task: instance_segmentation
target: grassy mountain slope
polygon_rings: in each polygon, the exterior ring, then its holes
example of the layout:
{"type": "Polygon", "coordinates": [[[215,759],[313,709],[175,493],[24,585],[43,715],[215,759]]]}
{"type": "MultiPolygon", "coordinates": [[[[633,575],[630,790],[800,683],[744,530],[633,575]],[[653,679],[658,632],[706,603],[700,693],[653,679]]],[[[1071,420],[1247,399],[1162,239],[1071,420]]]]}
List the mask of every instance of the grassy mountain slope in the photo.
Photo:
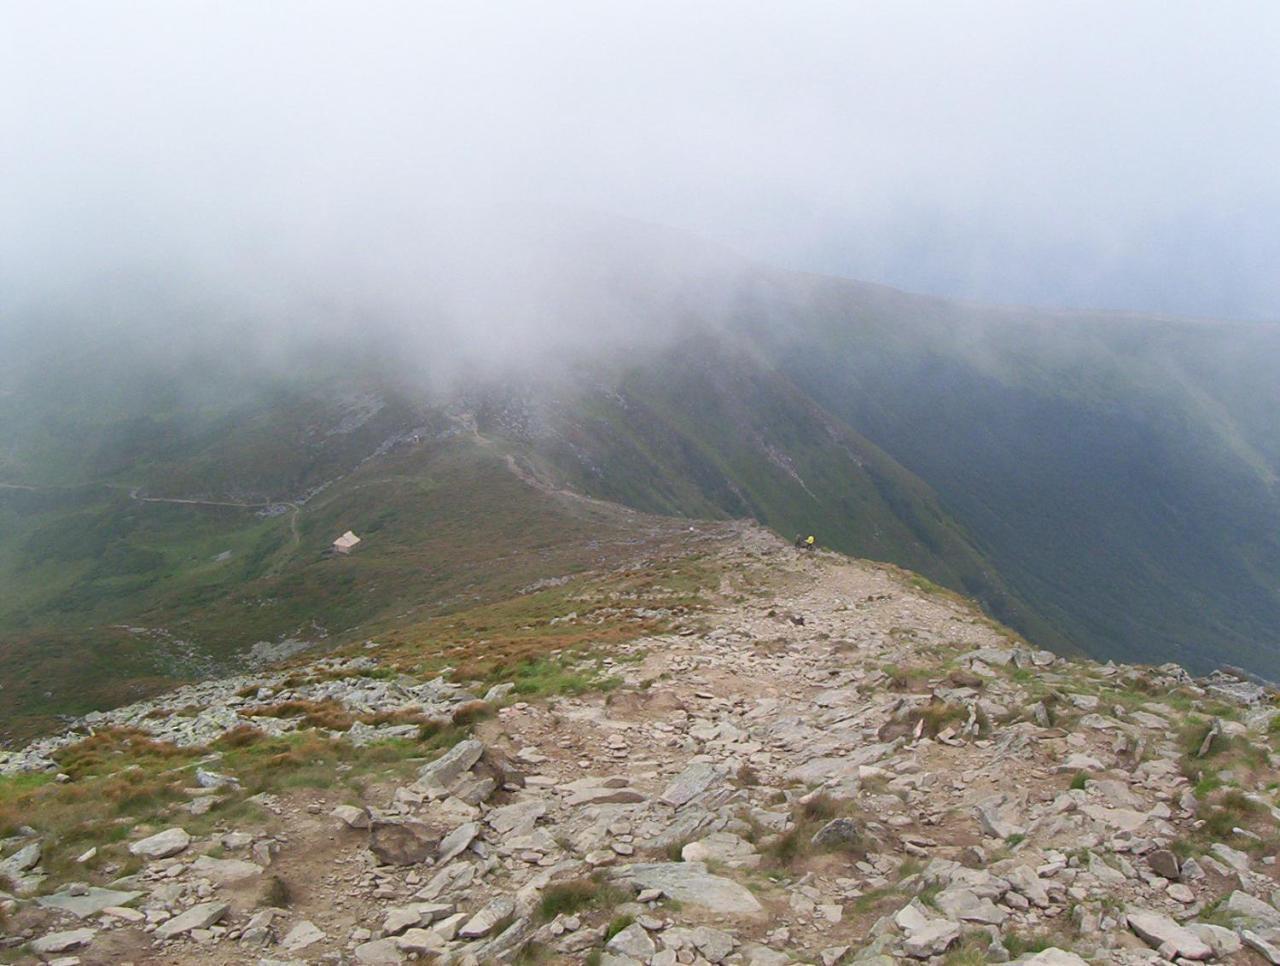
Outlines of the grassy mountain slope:
{"type": "Polygon", "coordinates": [[[1201,671],[1228,661],[1274,677],[1280,664],[1280,513],[1276,456],[1280,430],[1267,414],[1280,410],[1280,326],[1227,325],[1141,318],[1055,315],[1028,310],[983,309],[829,280],[809,280],[789,292],[799,325],[770,335],[770,348],[782,367],[828,408],[933,486],[947,511],[977,536],[1014,591],[1066,636],[1094,654],[1132,660],[1174,659],[1201,671]]]}
{"type": "MultiPolygon", "coordinates": [[[[824,543],[859,556],[894,562],[979,599],[991,611],[1028,634],[1068,650],[1071,645],[1010,592],[971,535],[942,509],[932,489],[875,445],[821,408],[783,373],[767,367],[720,336],[701,336],[607,374],[606,388],[579,394],[557,406],[549,421],[554,430],[531,440],[534,451],[555,466],[571,486],[599,497],[654,512],[702,516],[754,517],[783,534],[816,533],[824,543]]],[[[601,373],[587,382],[599,387],[601,373]]]]}
{"type": "Polygon", "coordinates": [[[0,576],[7,590],[0,601],[0,713],[10,734],[30,731],[55,713],[78,713],[116,703],[170,683],[237,668],[255,643],[298,641],[317,645],[356,637],[487,600],[502,599],[539,580],[611,565],[650,542],[679,536],[687,528],[678,521],[648,517],[530,485],[512,472],[502,450],[462,436],[390,453],[360,466],[292,512],[264,518],[255,509],[141,502],[113,489],[85,487],[72,495],[0,490],[0,517],[6,525],[0,543],[0,576]],[[329,541],[350,527],[365,538],[351,557],[323,556],[329,541]]]}
{"type": "Polygon", "coordinates": [[[990,612],[1043,646],[1142,661],[1177,660],[1200,672],[1225,661],[1280,678],[1280,351],[1280,328],[974,306],[831,279],[752,269],[732,260],[651,258],[631,257],[663,240],[650,235],[584,263],[582,285],[600,290],[579,316],[630,310],[580,349],[525,363],[518,377],[488,373],[459,392],[427,392],[415,376],[423,358],[358,334],[257,360],[225,334],[187,343],[155,319],[144,341],[82,339],[0,356],[0,711],[12,728],[118,701],[170,682],[234,666],[259,642],[351,640],[444,610],[499,597],[538,579],[602,565],[653,539],[677,539],[688,523],[654,517],[755,517],[789,537],[804,531],[847,553],[894,562],[981,601],[990,612]],[[350,560],[320,556],[331,539],[350,527],[367,539],[350,560]],[[631,345],[612,331],[653,330],[631,345]]]}

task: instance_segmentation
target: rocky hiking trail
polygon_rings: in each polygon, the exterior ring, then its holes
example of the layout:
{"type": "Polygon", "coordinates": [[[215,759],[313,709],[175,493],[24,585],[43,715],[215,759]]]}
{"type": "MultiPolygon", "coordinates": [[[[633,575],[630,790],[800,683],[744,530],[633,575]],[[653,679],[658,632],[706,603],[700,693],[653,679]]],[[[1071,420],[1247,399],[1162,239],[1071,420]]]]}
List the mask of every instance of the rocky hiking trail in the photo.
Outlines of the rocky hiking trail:
{"type": "MultiPolygon", "coordinates": [[[[670,614],[667,627],[610,646],[600,687],[525,699],[505,684],[480,692],[465,681],[386,673],[377,647],[279,672],[197,685],[170,696],[94,717],[85,727],[130,735],[135,753],[170,758],[186,790],[143,827],[121,823],[113,840],[131,859],[103,863],[111,841],[68,862],[47,860],[57,835],[34,813],[0,846],[9,958],[69,964],[511,962],[687,963],[1280,962],[1276,696],[1229,675],[1195,681],[1178,667],[1137,668],[1063,659],[1031,647],[956,597],[898,569],[823,553],[801,554],[758,528],[734,525],[709,552],[720,580],[697,609],[670,614]],[[254,743],[289,740],[276,769],[297,768],[266,791],[247,794],[263,772],[254,743]]],[[[59,771],[89,741],[84,727],[0,759],[10,783],[59,771]]],[[[47,787],[67,791],[83,779],[64,772],[47,787]]],[[[586,606],[553,619],[590,623],[586,606]]]]}

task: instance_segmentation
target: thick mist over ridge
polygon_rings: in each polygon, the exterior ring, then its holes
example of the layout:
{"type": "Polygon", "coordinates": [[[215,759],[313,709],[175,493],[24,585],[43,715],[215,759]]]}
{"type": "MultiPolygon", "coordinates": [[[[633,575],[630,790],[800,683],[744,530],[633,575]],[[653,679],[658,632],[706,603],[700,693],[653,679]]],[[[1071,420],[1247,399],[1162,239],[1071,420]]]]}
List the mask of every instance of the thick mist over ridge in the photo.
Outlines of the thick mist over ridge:
{"type": "MultiPolygon", "coordinates": [[[[756,261],[992,301],[1248,318],[1280,318],[1277,151],[1280,84],[1272,65],[1280,18],[1273,4],[1094,3],[826,4],[417,5],[385,3],[10,5],[0,15],[0,175],[0,332],[68,300],[143,316],[152,293],[226,317],[270,316],[286,330],[299,315],[320,329],[348,315],[365,328],[380,314],[428,315],[420,303],[433,278],[412,243],[433,212],[451,206],[596,211],[694,232],[756,261]]],[[[509,320],[573,278],[551,252],[496,281],[509,251],[538,252],[537,225],[508,240],[479,222],[462,274],[481,281],[490,304],[436,290],[433,300],[509,320]]],[[[526,317],[497,340],[520,356],[556,330],[526,317]]],[[[592,333],[603,315],[585,298],[592,333]]]]}
{"type": "Polygon", "coordinates": [[[583,211],[508,205],[501,207],[445,207],[354,216],[335,232],[304,214],[246,241],[209,237],[205,264],[183,250],[119,266],[7,300],[7,346],[17,358],[80,352],[101,343],[127,347],[129,358],[143,365],[177,363],[213,354],[266,374],[283,374],[309,354],[348,359],[441,387],[463,378],[549,371],[575,363],[665,345],[691,332],[722,327],[734,311],[754,267],[731,251],[671,229],[583,211]]]}

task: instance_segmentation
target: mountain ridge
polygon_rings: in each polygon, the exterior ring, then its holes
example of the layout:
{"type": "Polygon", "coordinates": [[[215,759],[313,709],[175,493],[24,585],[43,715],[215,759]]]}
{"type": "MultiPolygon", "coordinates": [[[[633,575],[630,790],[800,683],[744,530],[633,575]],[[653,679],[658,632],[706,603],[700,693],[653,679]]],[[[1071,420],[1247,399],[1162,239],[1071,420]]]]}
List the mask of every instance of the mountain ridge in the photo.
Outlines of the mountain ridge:
{"type": "MultiPolygon", "coordinates": [[[[469,520],[486,487],[506,495],[493,520],[529,513],[557,533],[556,513],[503,481],[511,454],[555,485],[650,512],[691,518],[753,516],[789,536],[810,531],[835,549],[897,563],[983,603],[991,614],[1045,647],[1136,660],[1176,658],[1201,674],[1225,662],[1274,678],[1280,625],[1280,436],[1268,414],[1280,406],[1280,339],[1274,326],[1232,324],[1233,340],[1213,338],[1213,326],[1103,316],[984,307],[825,277],[759,269],[722,258],[630,257],[662,244],[652,230],[630,245],[606,247],[568,276],[587,293],[572,319],[629,306],[608,332],[563,358],[462,365],[439,384],[416,371],[424,333],[401,345],[386,320],[291,353],[283,334],[269,356],[207,348],[236,345],[239,330],[134,346],[129,334],[37,358],[7,355],[0,430],[0,572],[9,590],[0,612],[11,687],[50,697],[23,701],[42,716],[58,712],[77,658],[37,688],[41,658],[122,647],[111,627],[146,612],[158,628],[185,621],[197,652],[222,660],[299,634],[306,621],[231,620],[254,595],[299,594],[281,613],[327,612],[348,595],[317,556],[331,538],[322,528],[406,527],[431,489],[432,467],[483,458],[481,440],[497,459],[481,473],[444,470],[430,500],[469,520]],[[280,516],[143,503],[128,496],[279,503],[280,516]],[[386,490],[377,509],[354,484],[382,473],[422,480],[386,490]],[[661,338],[623,336],[651,318],[661,338]],[[231,565],[210,562],[229,550],[231,565]]],[[[421,572],[445,573],[494,536],[481,523],[450,545],[382,559],[385,535],[366,544],[361,560],[387,584],[407,588],[421,572]]],[[[329,622],[326,634],[355,634],[368,609],[329,622]]],[[[531,319],[554,318],[563,287],[525,313],[531,319]]],[[[130,673],[151,679],[156,664],[140,651],[130,673]]],[[[373,592],[391,617],[395,593],[373,592]]],[[[415,265],[412,252],[398,255],[397,272],[415,265]]],[[[478,586],[502,580],[467,571],[478,586]]],[[[521,264],[515,244],[500,264],[521,264]]],[[[165,331],[159,315],[145,332],[165,331]]]]}
{"type": "Polygon", "coordinates": [[[753,523],[701,526],[679,543],[637,545],[597,571],[523,586],[512,598],[352,642],[327,655],[186,687],[103,714],[0,758],[0,867],[15,895],[0,898],[9,946],[23,963],[72,952],[87,964],[154,959],[221,966],[269,956],[386,965],[427,957],[443,962],[759,963],[1011,962],[1078,966],[1090,960],[1136,966],[1158,956],[1246,965],[1271,955],[1280,936],[1276,779],[1280,774],[1280,695],[1226,675],[1197,680],[1175,665],[1141,668],[1060,657],[1030,646],[959,597],[893,566],[797,549],[753,523]]]}

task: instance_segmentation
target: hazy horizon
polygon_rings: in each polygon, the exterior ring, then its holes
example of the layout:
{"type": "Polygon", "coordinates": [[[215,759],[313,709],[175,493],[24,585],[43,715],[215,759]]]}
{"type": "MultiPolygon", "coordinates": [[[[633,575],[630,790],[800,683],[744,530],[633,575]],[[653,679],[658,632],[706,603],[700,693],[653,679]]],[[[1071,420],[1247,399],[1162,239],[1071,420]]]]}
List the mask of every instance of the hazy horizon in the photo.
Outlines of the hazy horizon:
{"type": "Polygon", "coordinates": [[[510,5],[308,4],[8,4],[1,8],[0,284],[8,317],[122,271],[203,278],[215,297],[265,264],[317,265],[361,233],[376,247],[398,237],[413,214],[441,205],[536,205],[602,212],[692,232],[758,261],[968,299],[1052,307],[1126,310],[1230,319],[1280,319],[1280,124],[1280,77],[1271,58],[1280,37],[1280,8],[1261,3],[1128,5],[989,2],[950,5],[734,4],[510,5]]]}

